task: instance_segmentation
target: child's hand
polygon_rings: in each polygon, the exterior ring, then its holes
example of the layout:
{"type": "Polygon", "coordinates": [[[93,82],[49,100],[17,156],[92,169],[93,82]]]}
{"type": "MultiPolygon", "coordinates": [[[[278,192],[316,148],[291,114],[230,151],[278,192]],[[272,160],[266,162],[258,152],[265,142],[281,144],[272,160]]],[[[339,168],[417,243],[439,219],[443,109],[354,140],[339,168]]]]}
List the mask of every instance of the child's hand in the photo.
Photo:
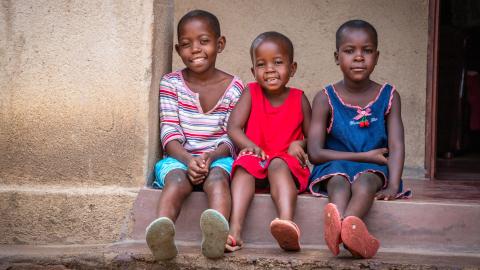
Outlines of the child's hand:
{"type": "Polygon", "coordinates": [[[210,166],[213,160],[212,157],[212,153],[210,152],[206,152],[208,153],[202,153],[204,154],[200,155],[200,157],[204,162],[207,175],[208,174],[210,166]]]}
{"type": "Polygon", "coordinates": [[[397,195],[398,187],[390,186],[387,187],[387,188],[378,192],[377,193],[375,197],[376,200],[395,200],[397,195]]]}
{"type": "Polygon", "coordinates": [[[248,155],[254,155],[264,160],[268,158],[268,155],[259,147],[255,145],[256,146],[247,147],[241,150],[239,154],[239,156],[248,155]]]}
{"type": "Polygon", "coordinates": [[[386,165],[388,161],[386,157],[384,156],[388,153],[388,149],[386,148],[378,148],[380,149],[376,149],[366,152],[365,152],[368,162],[375,163],[381,165],[386,165]]]}
{"type": "Polygon", "coordinates": [[[289,146],[288,150],[288,154],[297,158],[302,166],[305,167],[307,164],[308,157],[304,150],[302,146],[302,141],[293,141],[289,146]]]}
{"type": "Polygon", "coordinates": [[[206,178],[206,176],[208,173],[208,166],[207,168],[206,163],[204,160],[201,156],[195,156],[190,159],[190,160],[188,164],[188,168],[187,173],[188,178],[193,185],[197,185],[202,183],[206,178]]]}

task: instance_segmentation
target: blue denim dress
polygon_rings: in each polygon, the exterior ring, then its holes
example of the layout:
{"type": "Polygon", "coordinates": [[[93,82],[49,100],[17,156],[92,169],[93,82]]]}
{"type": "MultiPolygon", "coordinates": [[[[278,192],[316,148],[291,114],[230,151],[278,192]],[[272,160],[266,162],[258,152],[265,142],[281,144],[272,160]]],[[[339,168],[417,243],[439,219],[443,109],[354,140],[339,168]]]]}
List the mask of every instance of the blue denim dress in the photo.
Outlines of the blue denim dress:
{"type": "MultiPolygon", "coordinates": [[[[395,88],[391,85],[386,83],[381,88],[376,98],[363,108],[354,105],[346,104],[337,93],[333,85],[329,85],[324,89],[328,97],[332,112],[325,144],[325,148],[338,151],[351,152],[365,152],[375,149],[388,147],[387,130],[385,118],[390,111],[391,104],[395,88]]],[[[330,178],[335,175],[342,175],[352,184],[360,174],[367,172],[373,172],[383,177],[384,184],[383,188],[387,187],[389,177],[387,165],[381,165],[373,163],[367,163],[344,160],[334,160],[314,166],[311,175],[309,188],[312,194],[318,196],[326,196],[326,186],[321,182],[330,178]]],[[[400,183],[399,193],[404,189],[400,183]]]]}

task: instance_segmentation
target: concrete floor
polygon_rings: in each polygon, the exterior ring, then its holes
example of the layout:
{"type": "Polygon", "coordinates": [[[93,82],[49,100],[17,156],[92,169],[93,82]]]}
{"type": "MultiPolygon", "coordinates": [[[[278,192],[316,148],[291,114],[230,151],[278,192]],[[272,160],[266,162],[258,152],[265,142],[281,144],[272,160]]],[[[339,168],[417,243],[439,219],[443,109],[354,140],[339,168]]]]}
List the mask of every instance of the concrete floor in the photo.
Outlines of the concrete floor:
{"type": "Polygon", "coordinates": [[[124,242],[110,245],[80,246],[0,246],[0,269],[155,269],[480,269],[480,256],[472,256],[468,257],[439,254],[422,255],[391,252],[380,252],[373,259],[365,260],[353,259],[345,250],[337,257],[333,257],[327,249],[303,249],[299,252],[286,252],[274,247],[249,247],[231,254],[226,254],[224,258],[217,260],[210,260],[201,255],[199,246],[185,245],[179,245],[179,255],[170,261],[162,262],[155,262],[145,243],[133,242],[124,242]]]}

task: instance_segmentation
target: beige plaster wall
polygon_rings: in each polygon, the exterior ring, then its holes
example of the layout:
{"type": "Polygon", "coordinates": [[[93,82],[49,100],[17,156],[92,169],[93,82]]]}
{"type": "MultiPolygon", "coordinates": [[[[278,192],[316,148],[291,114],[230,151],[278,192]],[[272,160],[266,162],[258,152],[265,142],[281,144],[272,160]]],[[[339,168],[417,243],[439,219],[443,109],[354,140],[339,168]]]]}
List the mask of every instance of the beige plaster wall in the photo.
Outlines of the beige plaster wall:
{"type": "MultiPolygon", "coordinates": [[[[388,81],[396,85],[401,96],[406,135],[406,169],[404,175],[423,176],[425,149],[425,106],[428,26],[428,0],[347,0],[329,1],[307,0],[298,1],[280,0],[266,0],[262,1],[246,0],[231,1],[227,0],[175,0],[175,26],[183,14],[193,9],[204,9],[216,14],[220,21],[222,30],[227,40],[226,50],[217,58],[218,67],[224,70],[238,75],[246,82],[251,81],[249,49],[252,40],[261,32],[273,30],[284,33],[293,41],[295,48],[295,57],[298,64],[298,72],[290,84],[304,89],[311,101],[319,89],[326,84],[341,79],[341,74],[333,59],[333,53],[335,49],[335,32],[339,25],[349,19],[360,18],[371,22],[377,29],[379,36],[379,49],[381,53],[378,65],[372,77],[379,82],[388,81]]],[[[174,53],[173,62],[173,69],[184,67],[178,56],[174,53]]]]}
{"type": "Polygon", "coordinates": [[[0,7],[0,137],[0,182],[22,184],[67,183],[71,185],[91,183],[126,186],[142,186],[145,182],[147,158],[147,147],[150,88],[152,80],[152,43],[154,16],[154,0],[117,1],[113,0],[78,1],[60,0],[47,0],[31,1],[21,0],[17,1],[2,1],[0,7]]]}
{"type": "Polygon", "coordinates": [[[132,207],[139,190],[151,174],[153,163],[158,159],[158,86],[161,75],[171,70],[173,7],[173,0],[122,1],[110,0],[78,1],[47,0],[31,1],[0,1],[0,217],[0,244],[66,244],[107,243],[130,237],[132,207]]]}

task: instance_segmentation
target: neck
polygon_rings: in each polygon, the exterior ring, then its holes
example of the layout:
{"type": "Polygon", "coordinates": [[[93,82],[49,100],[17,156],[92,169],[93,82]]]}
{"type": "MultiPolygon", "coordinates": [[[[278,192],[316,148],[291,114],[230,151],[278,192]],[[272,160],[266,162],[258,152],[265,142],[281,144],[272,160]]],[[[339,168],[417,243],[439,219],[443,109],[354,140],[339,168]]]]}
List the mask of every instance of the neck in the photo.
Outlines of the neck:
{"type": "Polygon", "coordinates": [[[185,80],[186,80],[190,82],[199,83],[206,82],[212,79],[214,76],[217,70],[214,66],[213,68],[207,69],[205,72],[199,73],[192,72],[191,70],[187,68],[184,71],[184,75],[183,73],[185,80]]]}
{"type": "Polygon", "coordinates": [[[358,93],[367,91],[372,85],[372,81],[369,79],[357,82],[343,79],[345,80],[342,80],[342,83],[345,89],[345,90],[358,93]]]}

